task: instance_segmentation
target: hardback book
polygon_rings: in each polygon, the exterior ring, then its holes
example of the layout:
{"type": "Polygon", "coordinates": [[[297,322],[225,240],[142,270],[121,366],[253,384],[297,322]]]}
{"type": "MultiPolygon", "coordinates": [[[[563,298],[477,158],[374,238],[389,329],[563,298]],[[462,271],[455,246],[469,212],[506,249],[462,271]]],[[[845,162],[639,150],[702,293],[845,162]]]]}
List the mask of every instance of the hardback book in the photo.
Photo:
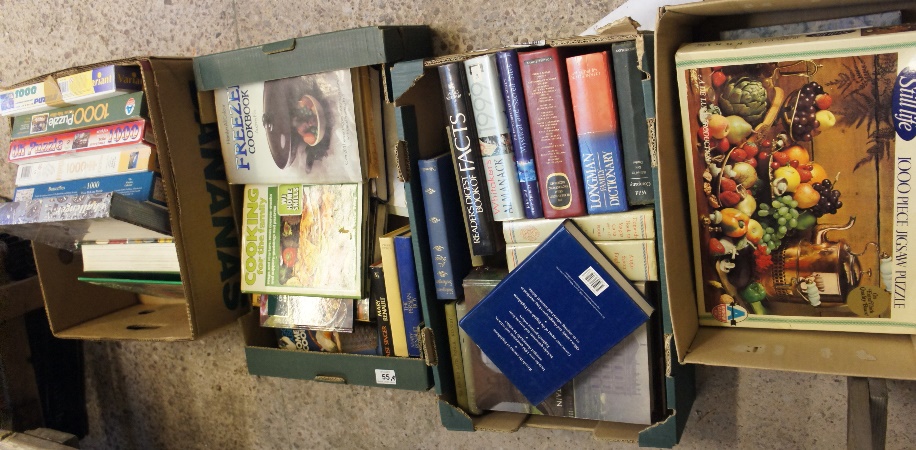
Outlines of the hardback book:
{"type": "Polygon", "coordinates": [[[102,193],[56,197],[16,202],[0,203],[0,230],[6,233],[66,250],[75,250],[78,242],[113,239],[150,239],[171,238],[168,210],[151,204],[130,199],[114,193],[102,193]]]}
{"type": "Polygon", "coordinates": [[[911,153],[916,149],[916,31],[891,27],[805,36],[689,44],[675,54],[681,109],[691,218],[699,324],[710,326],[916,334],[916,307],[906,287],[916,282],[916,274],[906,258],[906,239],[914,230],[907,215],[911,153]]]}
{"type": "MultiPolygon", "coordinates": [[[[655,239],[654,209],[650,208],[637,208],[625,212],[590,215],[582,216],[570,219],[593,241],[606,241],[655,239]]],[[[538,219],[515,221],[503,224],[503,234],[507,244],[532,243],[540,243],[557,228],[561,225],[565,219],[538,219]]]]}
{"type": "Polygon", "coordinates": [[[465,208],[466,227],[469,234],[472,253],[480,256],[491,255],[497,252],[499,248],[489,196],[487,191],[482,158],[471,105],[468,92],[468,86],[461,63],[451,63],[438,68],[446,112],[446,118],[450,126],[449,144],[456,160],[456,173],[459,179],[459,189],[462,207],[465,208]]]}
{"type": "Polygon", "coordinates": [[[720,40],[736,40],[811,34],[844,31],[860,28],[884,27],[902,24],[902,14],[900,10],[831,19],[814,20],[802,22],[720,31],[719,36],[720,40]]]}
{"type": "MultiPolygon", "coordinates": [[[[636,42],[631,40],[611,44],[611,57],[613,65],[614,86],[618,107],[619,130],[622,148],[623,163],[625,170],[624,177],[626,185],[627,199],[630,205],[646,205],[654,202],[654,193],[651,170],[651,155],[649,145],[649,131],[643,85],[644,78],[649,78],[652,73],[646,73],[640,68],[636,42]]],[[[650,58],[651,49],[647,49],[643,59],[650,58]]],[[[646,48],[651,47],[651,40],[644,40],[646,48]]]]}
{"type": "Polygon", "coordinates": [[[583,191],[581,168],[571,103],[565,60],[556,47],[539,50],[522,52],[518,54],[522,81],[528,109],[528,115],[544,217],[551,218],[575,217],[586,213],[583,191]]]}
{"type": "Polygon", "coordinates": [[[444,307],[449,346],[449,353],[452,365],[452,369],[455,385],[456,404],[464,410],[469,412],[467,385],[460,338],[457,313],[457,304],[463,302],[463,300],[445,302],[444,307]]]}
{"type": "Polygon", "coordinates": [[[495,54],[486,54],[469,59],[464,62],[471,102],[493,217],[497,221],[503,221],[521,219],[525,217],[515,160],[514,151],[510,136],[505,103],[502,97],[495,54]]]}
{"type": "Polygon", "coordinates": [[[519,185],[522,197],[525,215],[526,219],[534,219],[543,217],[543,212],[534,159],[534,151],[532,146],[530,129],[528,123],[527,106],[521,80],[517,50],[505,50],[496,53],[497,65],[499,76],[501,91],[505,104],[509,130],[516,161],[519,185]]]}
{"type": "Polygon", "coordinates": [[[14,163],[39,161],[66,155],[97,151],[102,149],[116,147],[124,147],[130,145],[140,145],[144,142],[154,141],[145,120],[141,119],[129,122],[43,136],[15,140],[10,143],[9,161],[14,163]]]}
{"type": "Polygon", "coordinates": [[[347,69],[228,87],[214,90],[223,153],[228,181],[234,184],[272,184],[291,183],[314,184],[358,183],[365,180],[364,154],[365,148],[361,141],[356,112],[356,102],[362,102],[355,92],[359,80],[358,69],[347,69]]]}
{"type": "Polygon", "coordinates": [[[567,221],[542,243],[537,250],[517,267],[458,323],[488,358],[519,390],[531,404],[539,404],[647,321],[653,309],[630,283],[571,221],[567,221]]]}
{"type": "Polygon", "coordinates": [[[260,323],[261,327],[303,329],[321,331],[352,332],[354,325],[354,301],[350,299],[285,295],[277,295],[261,294],[260,307],[260,323]]]}
{"type": "Polygon", "coordinates": [[[384,271],[380,261],[369,266],[370,286],[370,292],[371,306],[375,308],[376,314],[376,324],[378,329],[380,353],[383,356],[394,356],[394,347],[392,334],[391,319],[389,314],[384,271]]]}
{"type": "Polygon", "coordinates": [[[19,139],[52,134],[81,129],[108,125],[140,119],[147,116],[147,110],[143,92],[135,92],[100,100],[90,103],[60,107],[49,111],[17,116],[12,118],[11,139],[19,139]]]}
{"type": "Polygon", "coordinates": [[[366,267],[365,263],[366,215],[367,201],[365,193],[366,183],[317,185],[247,185],[245,189],[242,223],[244,230],[242,245],[244,252],[242,268],[242,292],[247,292],[332,297],[361,298],[364,294],[366,267]]]}
{"type": "MultiPolygon", "coordinates": [[[[463,227],[465,234],[467,245],[470,250],[471,266],[478,267],[485,265],[485,258],[499,258],[499,252],[492,255],[481,255],[475,254],[472,245],[472,240],[473,236],[469,227],[470,222],[469,215],[470,210],[464,206],[460,199],[459,201],[460,209],[465,226],[463,227]]],[[[458,165],[458,161],[456,153],[454,150],[454,145],[450,145],[450,155],[455,175],[456,189],[461,189],[461,174],[457,171],[458,165]]],[[[496,242],[497,248],[502,249],[504,245],[502,240],[497,238],[496,242]]],[[[446,126],[446,132],[447,136],[451,137],[451,126],[446,126]]],[[[495,230],[495,221],[489,225],[493,225],[495,230]]]]}
{"type": "MultiPolygon", "coordinates": [[[[658,270],[655,241],[651,239],[642,240],[602,241],[593,242],[597,247],[626,278],[631,281],[658,281],[658,270]]],[[[541,243],[521,243],[517,244],[507,244],[506,252],[508,269],[512,271],[523,261],[537,250],[541,243]]]]}
{"type": "Polygon", "coordinates": [[[463,296],[462,280],[469,272],[471,268],[470,252],[463,228],[459,193],[454,182],[455,173],[450,154],[446,153],[435,158],[418,161],[420,182],[423,193],[424,210],[425,210],[436,295],[439,300],[456,300],[463,296]]]}
{"type": "Polygon", "coordinates": [[[142,172],[107,176],[19,187],[14,190],[13,201],[20,201],[68,195],[76,195],[97,193],[114,192],[134,200],[148,202],[163,207],[167,207],[167,201],[161,178],[156,172],[142,172]]]}
{"type": "Polygon", "coordinates": [[[569,57],[566,61],[568,74],[572,107],[582,168],[585,204],[589,214],[596,214],[625,211],[628,207],[625,184],[623,163],[617,117],[617,107],[614,91],[614,82],[610,66],[610,59],[606,51],[569,57]]]}
{"type": "Polygon", "coordinates": [[[157,272],[178,273],[180,268],[176,246],[173,239],[160,239],[156,240],[115,240],[83,241],[80,245],[80,252],[82,256],[84,272],[157,272]]]}
{"type": "Polygon", "coordinates": [[[358,322],[354,326],[353,331],[348,333],[343,332],[285,328],[277,329],[278,339],[278,348],[286,350],[357,354],[368,355],[379,355],[377,329],[371,324],[358,322]]]}
{"type": "Polygon", "coordinates": [[[387,204],[390,214],[406,217],[409,217],[405,189],[406,182],[402,180],[399,174],[402,169],[399,167],[400,163],[397,156],[397,151],[399,139],[397,133],[397,125],[396,108],[393,103],[383,102],[384,147],[385,152],[388,186],[387,204]]]}
{"type": "Polygon", "coordinates": [[[50,79],[29,85],[0,92],[0,115],[13,116],[53,109],[56,105],[80,104],[131,92],[141,91],[143,87],[140,66],[109,65],[95,68],[57,79],[56,84],[50,79]]]}
{"type": "Polygon", "coordinates": [[[400,290],[404,324],[406,334],[408,357],[420,357],[420,329],[423,322],[419,294],[419,290],[411,233],[408,232],[394,236],[394,246],[400,290]]]}
{"type": "Polygon", "coordinates": [[[159,172],[158,156],[155,148],[142,143],[119,148],[109,149],[90,154],[74,155],[31,163],[18,164],[16,180],[16,186],[26,186],[38,184],[68,181],[72,180],[146,171],[159,172]]]}
{"type": "Polygon", "coordinates": [[[155,297],[184,299],[185,295],[179,272],[169,273],[106,272],[108,273],[93,273],[77,277],[78,281],[100,286],[147,295],[155,297]]]}
{"type": "Polygon", "coordinates": [[[379,245],[382,256],[382,270],[384,274],[385,290],[387,298],[388,310],[391,327],[391,338],[394,350],[394,356],[405,357],[409,356],[408,351],[407,330],[405,326],[404,312],[401,293],[399,271],[396,255],[394,237],[411,232],[408,225],[389,232],[379,237],[379,245]]]}

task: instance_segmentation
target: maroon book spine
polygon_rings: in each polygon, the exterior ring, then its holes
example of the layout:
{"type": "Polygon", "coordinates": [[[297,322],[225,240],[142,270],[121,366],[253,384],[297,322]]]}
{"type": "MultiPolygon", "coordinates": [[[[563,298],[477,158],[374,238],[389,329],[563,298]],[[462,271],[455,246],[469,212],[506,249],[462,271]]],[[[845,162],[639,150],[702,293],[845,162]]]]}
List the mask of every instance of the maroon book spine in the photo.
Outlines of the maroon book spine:
{"type": "Polygon", "coordinates": [[[545,218],[560,218],[580,216],[586,213],[581,180],[581,169],[571,104],[565,60],[554,47],[541,50],[518,53],[523,88],[528,106],[528,114],[537,174],[545,218]]]}

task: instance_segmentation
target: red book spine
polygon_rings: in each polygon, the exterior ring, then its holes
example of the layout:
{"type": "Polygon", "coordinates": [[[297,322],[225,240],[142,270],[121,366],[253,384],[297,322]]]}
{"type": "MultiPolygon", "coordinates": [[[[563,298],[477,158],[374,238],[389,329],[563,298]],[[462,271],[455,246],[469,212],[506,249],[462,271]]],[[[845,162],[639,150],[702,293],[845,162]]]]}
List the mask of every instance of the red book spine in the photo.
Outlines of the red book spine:
{"type": "Polygon", "coordinates": [[[560,218],[580,216],[586,213],[581,180],[581,171],[565,61],[554,47],[541,50],[519,53],[522,83],[528,107],[528,114],[540,191],[545,218],[560,218]]]}

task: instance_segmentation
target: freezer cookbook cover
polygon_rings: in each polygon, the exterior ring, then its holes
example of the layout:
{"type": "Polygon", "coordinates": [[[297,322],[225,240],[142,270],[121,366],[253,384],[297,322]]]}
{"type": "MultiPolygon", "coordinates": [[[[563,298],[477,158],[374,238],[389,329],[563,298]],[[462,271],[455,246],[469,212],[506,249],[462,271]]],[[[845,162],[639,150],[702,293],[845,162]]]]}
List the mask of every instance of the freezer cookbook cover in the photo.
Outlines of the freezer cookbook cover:
{"type": "Polygon", "coordinates": [[[681,49],[676,56],[690,193],[699,314],[701,325],[913,334],[916,330],[916,308],[905,290],[915,282],[907,260],[912,160],[916,145],[916,32],[893,29],[872,29],[821,35],[692,44],[681,49]]]}

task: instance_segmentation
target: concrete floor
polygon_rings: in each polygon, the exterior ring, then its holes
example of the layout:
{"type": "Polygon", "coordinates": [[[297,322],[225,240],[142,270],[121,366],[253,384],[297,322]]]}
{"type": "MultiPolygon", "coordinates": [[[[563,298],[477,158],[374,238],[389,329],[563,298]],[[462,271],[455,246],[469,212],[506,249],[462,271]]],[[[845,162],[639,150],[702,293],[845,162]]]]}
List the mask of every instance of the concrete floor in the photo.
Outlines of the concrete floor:
{"type": "MultiPolygon", "coordinates": [[[[91,433],[81,442],[84,449],[211,448],[635,448],[635,444],[597,442],[586,432],[525,429],[511,434],[447,432],[440,424],[434,392],[418,393],[248,376],[241,335],[234,324],[194,342],[174,343],[122,342],[87,342],[85,346],[87,398],[91,433]]],[[[430,24],[435,30],[435,52],[444,54],[526,40],[577,34],[619,4],[620,0],[598,3],[575,0],[479,0],[390,2],[377,0],[287,2],[218,0],[100,1],[63,1],[45,2],[0,0],[0,85],[73,66],[135,55],[188,56],[211,53],[304,35],[372,24],[430,24]]],[[[679,448],[843,448],[846,441],[846,379],[842,377],[699,366],[697,373],[697,398],[684,434],[679,448]]],[[[890,381],[887,448],[913,448],[916,435],[916,383],[890,381]]],[[[0,163],[0,195],[11,196],[14,170],[0,163]]],[[[0,149],[8,146],[8,131],[0,126],[0,149]]]]}

